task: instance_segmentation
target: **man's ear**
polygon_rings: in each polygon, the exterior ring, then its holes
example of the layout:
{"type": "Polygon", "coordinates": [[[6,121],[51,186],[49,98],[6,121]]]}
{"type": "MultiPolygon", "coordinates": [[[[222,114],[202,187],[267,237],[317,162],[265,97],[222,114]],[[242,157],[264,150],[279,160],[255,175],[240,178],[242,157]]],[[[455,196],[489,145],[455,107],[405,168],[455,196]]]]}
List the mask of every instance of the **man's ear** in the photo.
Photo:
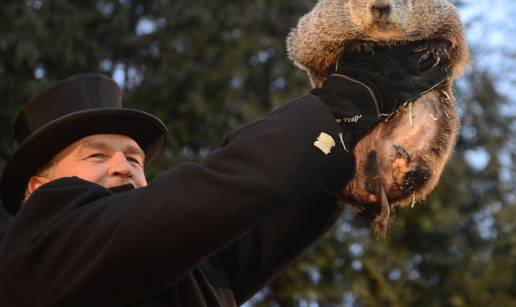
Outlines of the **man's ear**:
{"type": "Polygon", "coordinates": [[[40,176],[33,176],[28,180],[27,190],[29,194],[32,194],[34,190],[35,190],[40,186],[50,181],[48,178],[40,176]]]}

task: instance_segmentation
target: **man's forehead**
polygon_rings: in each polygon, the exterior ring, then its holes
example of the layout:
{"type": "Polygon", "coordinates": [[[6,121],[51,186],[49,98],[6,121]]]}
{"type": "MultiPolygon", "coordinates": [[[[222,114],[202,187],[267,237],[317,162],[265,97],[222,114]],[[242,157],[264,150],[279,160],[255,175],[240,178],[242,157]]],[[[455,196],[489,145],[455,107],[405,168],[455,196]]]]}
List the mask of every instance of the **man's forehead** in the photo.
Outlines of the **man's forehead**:
{"type": "Polygon", "coordinates": [[[110,148],[127,151],[133,151],[144,156],[145,156],[144,152],[141,148],[136,141],[129,137],[124,135],[114,134],[94,134],[96,135],[91,135],[77,141],[73,144],[74,149],[80,150],[86,148],[110,148]]]}

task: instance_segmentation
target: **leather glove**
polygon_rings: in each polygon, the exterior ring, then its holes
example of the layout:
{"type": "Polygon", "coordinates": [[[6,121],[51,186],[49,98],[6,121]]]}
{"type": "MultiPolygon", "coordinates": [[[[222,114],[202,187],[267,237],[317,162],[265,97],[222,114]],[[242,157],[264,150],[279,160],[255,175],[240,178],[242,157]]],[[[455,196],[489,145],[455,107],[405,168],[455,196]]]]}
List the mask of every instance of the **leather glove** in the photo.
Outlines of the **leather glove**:
{"type": "Polygon", "coordinates": [[[323,101],[335,117],[343,130],[344,141],[348,147],[352,147],[371,129],[380,121],[389,117],[405,102],[412,102],[418,97],[428,92],[446,80],[451,74],[448,62],[439,60],[436,55],[429,51],[419,51],[417,42],[400,47],[384,48],[376,48],[373,53],[348,53],[340,58],[334,71],[324,83],[322,87],[311,91],[311,93],[323,101]]]}

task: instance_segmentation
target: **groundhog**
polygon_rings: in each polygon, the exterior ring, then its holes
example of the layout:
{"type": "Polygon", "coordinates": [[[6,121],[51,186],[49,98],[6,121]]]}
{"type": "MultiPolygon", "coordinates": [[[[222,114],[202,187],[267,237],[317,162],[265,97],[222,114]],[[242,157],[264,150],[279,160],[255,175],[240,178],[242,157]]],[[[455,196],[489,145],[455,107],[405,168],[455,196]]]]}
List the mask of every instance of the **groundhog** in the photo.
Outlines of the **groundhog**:
{"type": "Polygon", "coordinates": [[[463,29],[456,8],[446,0],[320,0],[312,10],[300,19],[297,25],[287,37],[287,48],[290,59],[299,67],[308,73],[313,87],[320,87],[337,64],[340,56],[354,52],[374,52],[375,48],[389,48],[416,43],[427,57],[430,53],[441,61],[448,61],[453,74],[446,82],[402,108],[387,121],[382,122],[357,144],[354,150],[356,161],[356,174],[342,191],[342,199],[362,211],[374,212],[372,222],[376,235],[384,236],[392,209],[415,204],[422,200],[434,189],[455,145],[460,122],[457,113],[452,88],[453,79],[462,73],[468,61],[469,52],[465,41],[463,29]]]}

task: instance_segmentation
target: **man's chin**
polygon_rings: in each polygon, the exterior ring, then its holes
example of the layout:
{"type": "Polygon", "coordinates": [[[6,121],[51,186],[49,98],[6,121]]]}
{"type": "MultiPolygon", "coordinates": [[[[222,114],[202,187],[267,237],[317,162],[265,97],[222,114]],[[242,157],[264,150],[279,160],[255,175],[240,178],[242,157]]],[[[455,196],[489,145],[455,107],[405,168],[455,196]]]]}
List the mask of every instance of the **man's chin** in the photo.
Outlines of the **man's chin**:
{"type": "Polygon", "coordinates": [[[133,182],[129,181],[119,181],[121,182],[112,183],[105,186],[108,189],[115,189],[119,187],[129,186],[129,185],[133,187],[131,188],[136,188],[140,187],[133,182]]]}

